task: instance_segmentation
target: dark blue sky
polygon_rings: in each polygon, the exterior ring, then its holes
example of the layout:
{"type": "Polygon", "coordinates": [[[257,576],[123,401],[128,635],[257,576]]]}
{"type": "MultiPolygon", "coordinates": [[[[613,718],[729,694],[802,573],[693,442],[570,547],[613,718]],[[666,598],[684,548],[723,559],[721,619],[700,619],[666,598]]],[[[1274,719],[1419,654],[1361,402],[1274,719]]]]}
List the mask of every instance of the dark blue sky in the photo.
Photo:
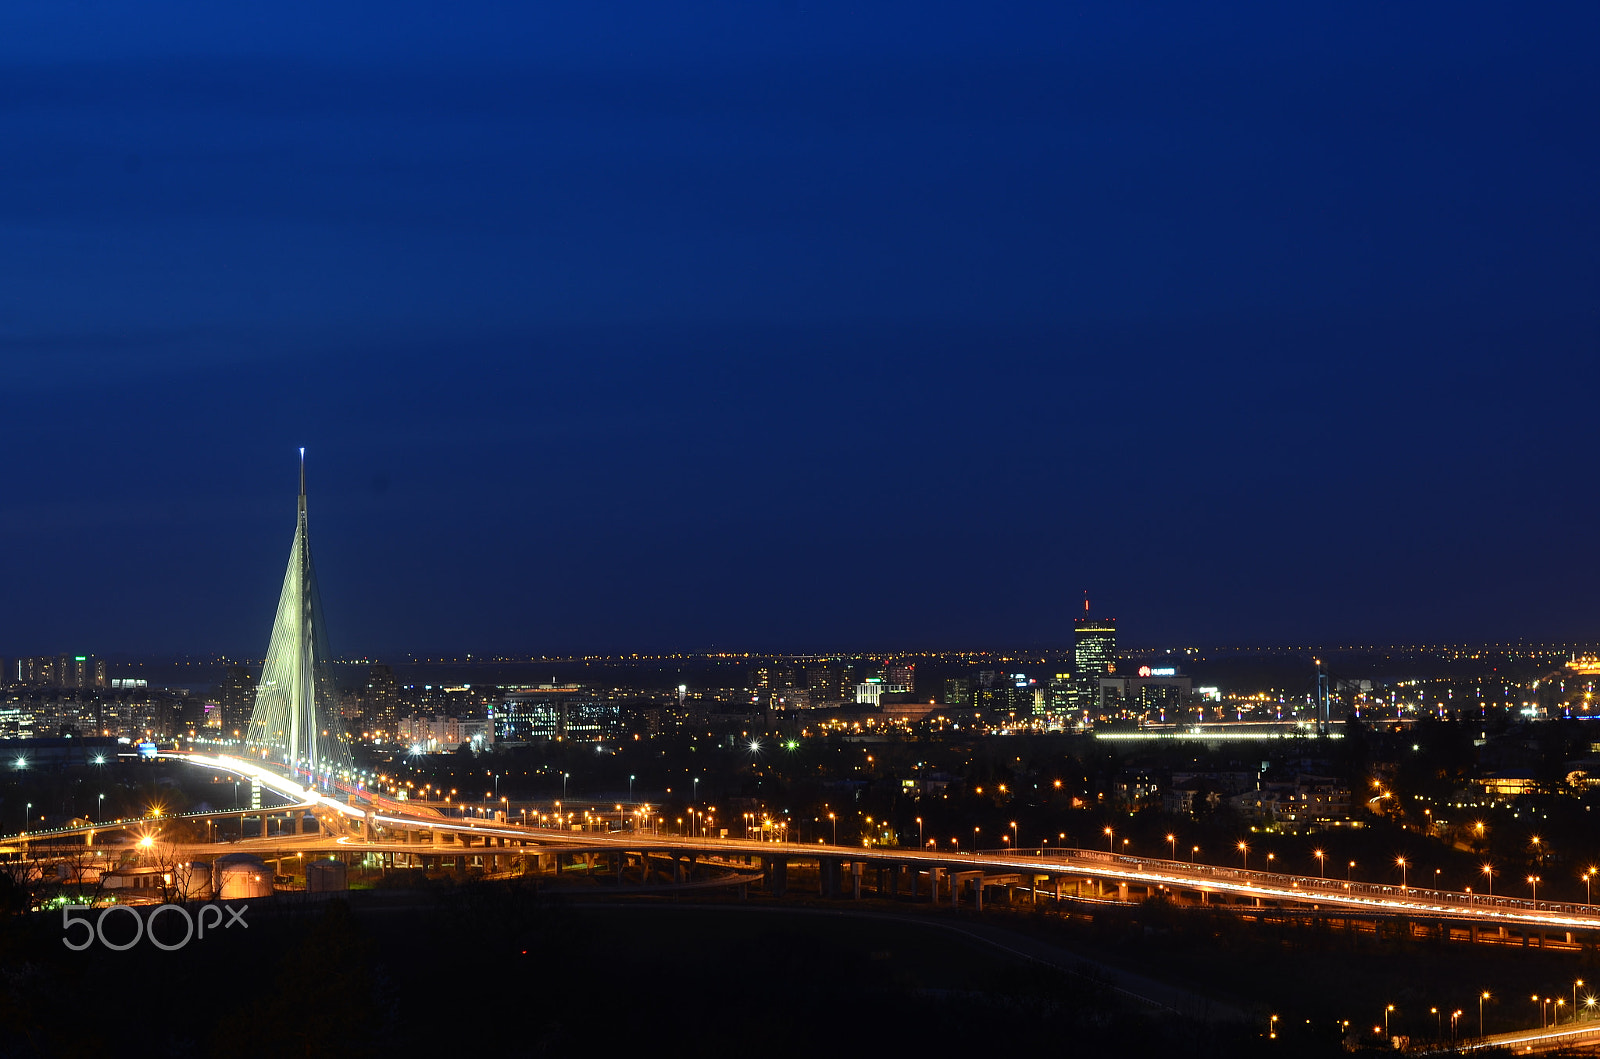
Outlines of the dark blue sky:
{"type": "Polygon", "coordinates": [[[262,652],[292,533],[295,447],[310,449],[313,537],[336,651],[872,647],[1065,643],[1084,588],[1141,644],[1600,637],[1595,498],[1600,268],[1598,9],[1593,4],[1065,5],[579,4],[179,4],[8,4],[0,12],[0,352],[7,461],[0,652],[262,652]]]}

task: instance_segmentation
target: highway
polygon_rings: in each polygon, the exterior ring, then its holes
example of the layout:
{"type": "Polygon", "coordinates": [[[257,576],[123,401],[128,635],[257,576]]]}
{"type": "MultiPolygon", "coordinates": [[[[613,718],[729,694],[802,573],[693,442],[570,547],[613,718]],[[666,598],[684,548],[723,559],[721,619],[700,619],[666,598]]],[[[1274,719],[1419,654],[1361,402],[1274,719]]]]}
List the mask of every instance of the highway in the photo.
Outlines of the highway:
{"type": "MultiPolygon", "coordinates": [[[[1531,928],[1552,931],[1600,931],[1600,908],[1424,888],[1330,880],[1314,877],[1127,856],[1080,848],[961,853],[888,847],[856,847],[662,835],[644,831],[606,832],[557,830],[511,823],[445,817],[432,807],[411,805],[358,790],[329,795],[258,763],[221,755],[164,751],[161,757],[256,780],[291,803],[268,811],[321,810],[337,814],[353,824],[369,819],[389,830],[433,832],[514,843],[625,851],[815,860],[824,859],[965,873],[1079,878],[1116,886],[1124,884],[1283,905],[1318,907],[1344,913],[1443,919],[1490,928],[1531,928]]],[[[366,844],[348,839],[342,847],[359,850],[366,844]]],[[[399,850],[401,845],[386,843],[380,848],[399,850]]]]}

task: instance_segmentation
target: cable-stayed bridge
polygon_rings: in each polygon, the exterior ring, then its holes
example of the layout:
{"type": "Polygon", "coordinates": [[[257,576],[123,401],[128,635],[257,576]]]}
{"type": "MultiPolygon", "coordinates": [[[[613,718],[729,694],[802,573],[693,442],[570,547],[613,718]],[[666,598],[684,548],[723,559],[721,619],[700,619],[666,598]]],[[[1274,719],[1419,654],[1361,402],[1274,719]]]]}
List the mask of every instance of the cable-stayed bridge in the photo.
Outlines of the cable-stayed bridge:
{"type": "MultiPolygon", "coordinates": [[[[1455,940],[1567,946],[1600,937],[1600,907],[1412,887],[1372,884],[1135,857],[1084,849],[968,851],[842,846],[665,835],[641,829],[602,831],[555,830],[511,822],[450,817],[435,807],[391,800],[364,788],[351,766],[349,742],[339,719],[328,674],[327,637],[310,550],[303,450],[296,527],[243,755],[167,751],[160,757],[246,781],[281,798],[281,805],[190,814],[197,819],[260,816],[259,842],[270,844],[268,817],[284,819],[277,841],[300,850],[347,856],[380,853],[407,863],[463,869],[469,860],[494,871],[534,856],[601,858],[621,882],[631,871],[642,887],[698,884],[695,871],[711,864],[741,886],[756,880],[773,894],[785,894],[792,865],[825,897],[861,896],[864,887],[879,894],[982,909],[987,892],[1024,893],[1027,900],[1130,901],[1161,895],[1178,902],[1227,908],[1246,916],[1279,913],[1365,921],[1402,920],[1455,940]]],[[[33,850],[88,842],[109,831],[149,830],[152,821],[142,818],[13,835],[0,841],[33,850]]]]}

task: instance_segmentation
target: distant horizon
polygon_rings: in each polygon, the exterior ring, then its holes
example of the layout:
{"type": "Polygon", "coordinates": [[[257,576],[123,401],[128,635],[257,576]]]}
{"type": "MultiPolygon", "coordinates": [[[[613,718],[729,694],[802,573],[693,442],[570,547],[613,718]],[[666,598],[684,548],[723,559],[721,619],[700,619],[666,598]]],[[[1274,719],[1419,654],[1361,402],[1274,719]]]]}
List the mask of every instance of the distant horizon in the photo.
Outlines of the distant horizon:
{"type": "MultiPolygon", "coordinates": [[[[334,654],[331,664],[399,664],[500,665],[593,660],[655,662],[682,659],[734,661],[752,659],[896,658],[1013,655],[1070,655],[1072,644],[1062,646],[1018,645],[992,647],[861,649],[802,651],[725,650],[719,649],[668,651],[597,650],[547,654],[492,652],[411,652],[334,654]]],[[[1317,644],[1215,644],[1207,646],[1155,647],[1144,645],[1118,645],[1118,655],[1153,655],[1194,651],[1201,654],[1226,652],[1297,653],[1315,652],[1348,653],[1399,651],[1419,652],[1478,650],[1513,650],[1540,653],[1557,653],[1588,649],[1600,651],[1600,640],[1488,640],[1421,643],[1365,644],[1341,643],[1317,644]]],[[[260,665],[264,659],[260,656],[219,653],[88,653],[108,664],[227,664],[260,665]]],[[[6,661],[22,657],[48,657],[74,652],[54,652],[44,655],[0,655],[6,661]]]]}

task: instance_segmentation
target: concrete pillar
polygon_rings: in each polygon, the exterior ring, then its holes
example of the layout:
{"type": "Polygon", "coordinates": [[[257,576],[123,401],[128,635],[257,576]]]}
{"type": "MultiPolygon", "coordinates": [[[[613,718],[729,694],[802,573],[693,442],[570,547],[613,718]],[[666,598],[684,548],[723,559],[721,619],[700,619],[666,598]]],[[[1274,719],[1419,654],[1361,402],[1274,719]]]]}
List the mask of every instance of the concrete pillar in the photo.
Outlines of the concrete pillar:
{"type": "Polygon", "coordinates": [[[919,884],[920,878],[920,872],[915,864],[906,865],[909,875],[909,897],[911,902],[915,903],[918,897],[919,884]]]}
{"type": "Polygon", "coordinates": [[[931,902],[936,905],[939,899],[939,893],[941,868],[937,866],[930,866],[929,870],[930,896],[931,902]]]}
{"type": "Polygon", "coordinates": [[[1129,900],[1129,884],[1124,881],[1119,881],[1117,885],[1117,894],[1118,900],[1123,901],[1129,900]]]}
{"type": "Polygon", "coordinates": [[[863,870],[865,866],[862,862],[854,861],[851,864],[853,899],[859,900],[861,896],[863,870]]]}
{"type": "Polygon", "coordinates": [[[972,880],[974,894],[975,910],[981,913],[983,909],[984,889],[984,877],[980,874],[972,880]]]}
{"type": "Polygon", "coordinates": [[[772,891],[775,896],[782,896],[786,893],[787,871],[787,858],[777,858],[772,864],[772,891]]]}

